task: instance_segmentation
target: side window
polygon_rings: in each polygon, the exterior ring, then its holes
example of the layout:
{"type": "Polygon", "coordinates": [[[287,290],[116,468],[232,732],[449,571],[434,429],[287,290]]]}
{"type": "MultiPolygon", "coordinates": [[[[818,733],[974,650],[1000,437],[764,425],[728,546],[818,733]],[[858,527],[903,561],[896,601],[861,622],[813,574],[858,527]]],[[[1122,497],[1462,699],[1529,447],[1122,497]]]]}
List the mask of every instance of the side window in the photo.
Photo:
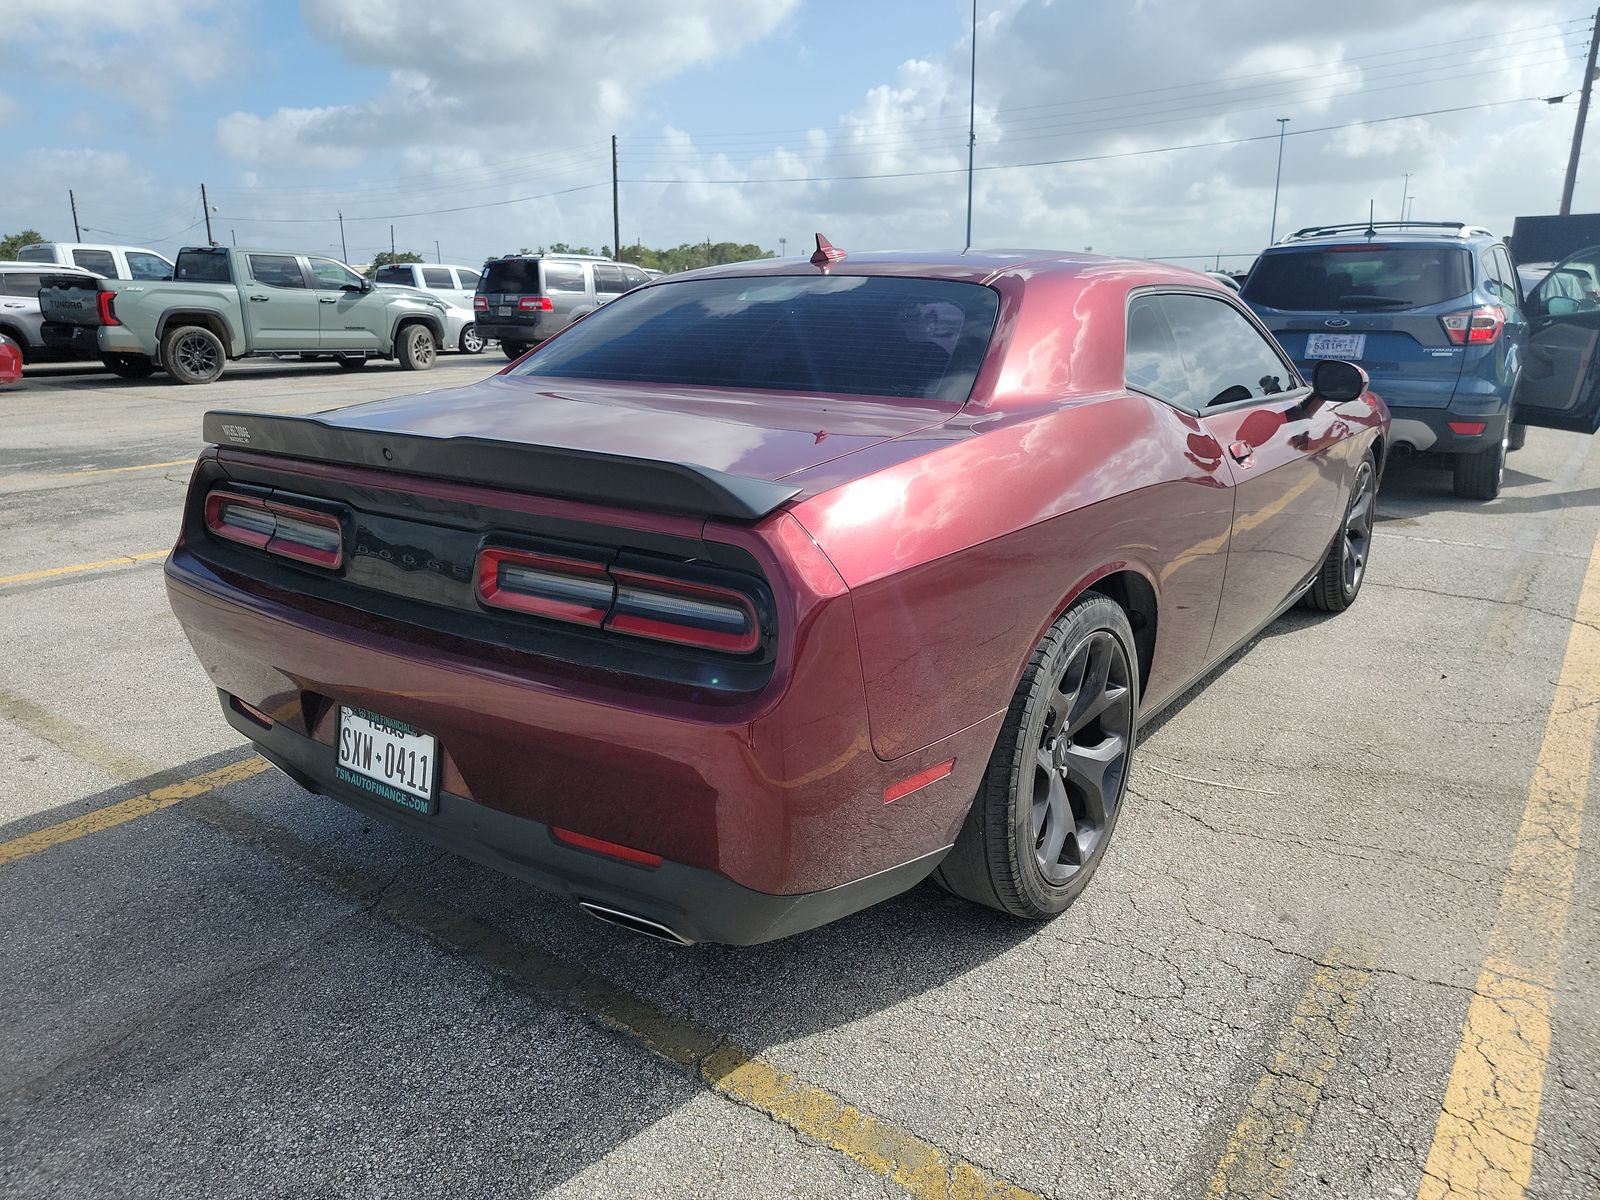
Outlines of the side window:
{"type": "Polygon", "coordinates": [[[81,249],[73,251],[74,264],[104,276],[114,278],[118,274],[112,252],[101,250],[88,250],[81,249]]]}
{"type": "Polygon", "coordinates": [[[422,271],[424,287],[449,290],[454,288],[454,281],[451,273],[447,268],[437,267],[424,267],[422,271]]]}
{"type": "Polygon", "coordinates": [[[1485,286],[1503,303],[1514,302],[1514,292],[1512,292],[1505,273],[1491,248],[1483,253],[1481,263],[1485,286]]]}
{"type": "Polygon", "coordinates": [[[1503,282],[1503,296],[1508,307],[1520,313],[1521,305],[1521,295],[1517,276],[1504,246],[1494,246],[1492,255],[1498,274],[1503,282]]]}
{"type": "Polygon", "coordinates": [[[1188,383],[1184,365],[1156,296],[1143,295],[1133,298],[1128,309],[1125,361],[1125,382],[1127,387],[1175,404],[1189,406],[1188,383]]]}
{"type": "Polygon", "coordinates": [[[355,273],[336,261],[322,258],[311,258],[309,262],[319,290],[341,290],[348,287],[359,291],[361,287],[361,279],[355,273]]]}
{"type": "Polygon", "coordinates": [[[1240,313],[1224,300],[1189,294],[1168,294],[1157,297],[1188,375],[1188,407],[1200,409],[1267,397],[1293,389],[1298,384],[1293,371],[1275,347],[1240,313]]]}
{"type": "Polygon", "coordinates": [[[586,287],[583,263],[569,262],[554,262],[546,260],[541,262],[541,270],[543,278],[543,292],[586,292],[586,287]]]}
{"type": "Polygon", "coordinates": [[[620,294],[628,290],[629,285],[621,268],[617,266],[606,264],[595,264],[593,268],[596,294],[613,295],[620,294]]]}
{"type": "Polygon", "coordinates": [[[464,269],[457,269],[453,272],[458,281],[457,286],[462,290],[472,291],[477,288],[481,273],[472,272],[464,269]]]}
{"type": "Polygon", "coordinates": [[[0,275],[0,294],[4,294],[32,299],[37,298],[42,285],[42,274],[34,272],[7,272],[0,275]]]}
{"type": "Polygon", "coordinates": [[[648,282],[649,278],[642,270],[636,267],[624,265],[622,270],[629,289],[636,287],[648,282]]]}
{"type": "Polygon", "coordinates": [[[126,255],[130,277],[135,280],[168,280],[172,278],[172,266],[159,256],[149,253],[129,250],[126,255]]]}
{"type": "Polygon", "coordinates": [[[306,283],[297,259],[287,255],[251,254],[248,258],[251,275],[256,282],[264,285],[283,288],[306,288],[306,283]]]}

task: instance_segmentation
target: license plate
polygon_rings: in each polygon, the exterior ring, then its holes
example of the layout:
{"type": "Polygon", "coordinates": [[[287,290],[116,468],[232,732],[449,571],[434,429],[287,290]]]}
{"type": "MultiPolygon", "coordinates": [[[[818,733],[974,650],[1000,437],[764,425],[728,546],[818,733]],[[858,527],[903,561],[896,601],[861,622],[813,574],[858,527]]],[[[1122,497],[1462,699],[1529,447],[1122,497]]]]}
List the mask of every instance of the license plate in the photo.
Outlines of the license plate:
{"type": "Polygon", "coordinates": [[[1305,354],[1306,358],[1326,358],[1352,360],[1359,359],[1364,352],[1365,334],[1336,334],[1314,333],[1308,336],[1305,354]]]}
{"type": "Polygon", "coordinates": [[[358,708],[341,706],[338,732],[336,777],[341,781],[412,811],[431,814],[435,809],[437,766],[437,739],[396,720],[358,708]]]}
{"type": "Polygon", "coordinates": [[[502,316],[511,316],[515,315],[517,311],[515,307],[511,306],[498,306],[495,310],[496,314],[502,316]]]}

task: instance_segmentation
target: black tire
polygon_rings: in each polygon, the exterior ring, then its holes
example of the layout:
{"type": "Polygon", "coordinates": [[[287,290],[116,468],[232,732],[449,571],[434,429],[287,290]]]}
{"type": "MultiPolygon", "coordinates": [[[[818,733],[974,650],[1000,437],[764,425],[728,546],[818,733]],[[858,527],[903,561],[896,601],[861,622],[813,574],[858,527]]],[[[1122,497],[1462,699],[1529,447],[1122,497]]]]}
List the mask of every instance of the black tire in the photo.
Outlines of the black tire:
{"type": "Polygon", "coordinates": [[[336,356],[338,366],[346,370],[356,370],[366,367],[370,360],[366,354],[336,356]]]}
{"type": "Polygon", "coordinates": [[[172,379],[186,385],[209,384],[222,375],[226,365],[226,352],[222,342],[211,330],[198,326],[181,326],[168,331],[162,340],[162,364],[172,379]]]}
{"type": "Polygon", "coordinates": [[[1016,916],[1039,920],[1059,915],[1081,893],[1101,861],[1123,806],[1136,735],[1139,677],[1131,626],[1121,607],[1105,596],[1088,592],[1052,625],[1033,653],[1016,690],[976,798],[954,846],[935,873],[934,879],[956,895],[1016,916]]]}
{"type": "Polygon", "coordinates": [[[113,373],[124,379],[143,379],[153,374],[157,368],[155,363],[147,356],[140,354],[108,353],[102,356],[103,365],[113,373]]]}
{"type": "Polygon", "coordinates": [[[502,341],[501,346],[504,353],[508,359],[514,360],[521,357],[528,349],[527,344],[515,342],[502,341]]]}
{"type": "Polygon", "coordinates": [[[396,335],[395,354],[403,369],[411,371],[421,371],[431,369],[437,358],[438,346],[430,329],[420,322],[411,322],[401,327],[396,335]]]}
{"type": "Polygon", "coordinates": [[[1512,423],[1510,427],[1507,444],[1507,451],[1513,451],[1520,450],[1525,446],[1528,426],[1521,423],[1512,423]]]}
{"type": "Polygon", "coordinates": [[[1300,602],[1304,607],[1324,612],[1342,612],[1352,604],[1360,592],[1370,557],[1377,493],[1377,472],[1373,456],[1369,451],[1358,465],[1351,487],[1342,524],[1329,547],[1317,576],[1300,602]]]}
{"type": "Polygon", "coordinates": [[[486,341],[473,324],[469,323],[463,327],[458,340],[458,351],[467,354],[477,354],[482,352],[486,345],[486,341]]]}
{"type": "Polygon", "coordinates": [[[1456,495],[1463,498],[1488,501],[1496,498],[1500,494],[1509,439],[1508,434],[1495,446],[1475,453],[1455,455],[1453,485],[1456,495]]]}

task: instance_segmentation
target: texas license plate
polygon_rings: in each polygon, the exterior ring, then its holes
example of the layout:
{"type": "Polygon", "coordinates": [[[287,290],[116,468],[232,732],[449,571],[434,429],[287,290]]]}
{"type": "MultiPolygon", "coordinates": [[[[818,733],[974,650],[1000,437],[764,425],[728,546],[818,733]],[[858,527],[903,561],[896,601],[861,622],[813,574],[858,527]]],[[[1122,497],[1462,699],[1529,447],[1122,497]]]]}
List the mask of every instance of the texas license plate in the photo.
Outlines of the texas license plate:
{"type": "Polygon", "coordinates": [[[437,768],[437,739],[395,719],[350,706],[341,706],[338,731],[336,776],[338,780],[414,812],[431,813],[435,811],[437,768]]]}
{"type": "Polygon", "coordinates": [[[1326,358],[1352,360],[1359,359],[1364,352],[1365,334],[1336,334],[1314,333],[1308,336],[1305,354],[1307,358],[1326,358]]]}

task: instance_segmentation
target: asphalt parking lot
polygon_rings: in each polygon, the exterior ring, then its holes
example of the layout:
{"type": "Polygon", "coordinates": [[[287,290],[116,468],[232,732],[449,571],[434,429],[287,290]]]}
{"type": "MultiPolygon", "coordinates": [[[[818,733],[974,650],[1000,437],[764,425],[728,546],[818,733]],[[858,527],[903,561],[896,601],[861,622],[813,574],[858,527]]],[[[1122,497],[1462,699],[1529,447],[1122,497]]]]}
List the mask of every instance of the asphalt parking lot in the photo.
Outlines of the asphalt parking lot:
{"type": "Polygon", "coordinates": [[[444,357],[429,375],[276,362],[237,366],[210,388],[121,381],[86,367],[43,367],[0,395],[0,780],[0,1192],[8,1196],[378,1196],[1459,1197],[1600,1196],[1600,866],[1581,823],[1600,806],[1593,763],[1600,690],[1600,454],[1590,439],[1532,430],[1496,503],[1455,501],[1446,471],[1402,461],[1387,472],[1367,591],[1345,616],[1287,615],[1146,732],[1116,843],[1090,890],[1063,918],[1040,928],[968,906],[927,885],[833,926],[754,949],[661,946],[597,923],[560,901],[307,795],[245,750],[167,609],[160,570],[208,407],[298,412],[472,381],[504,365],[489,355],[444,357]]]}

